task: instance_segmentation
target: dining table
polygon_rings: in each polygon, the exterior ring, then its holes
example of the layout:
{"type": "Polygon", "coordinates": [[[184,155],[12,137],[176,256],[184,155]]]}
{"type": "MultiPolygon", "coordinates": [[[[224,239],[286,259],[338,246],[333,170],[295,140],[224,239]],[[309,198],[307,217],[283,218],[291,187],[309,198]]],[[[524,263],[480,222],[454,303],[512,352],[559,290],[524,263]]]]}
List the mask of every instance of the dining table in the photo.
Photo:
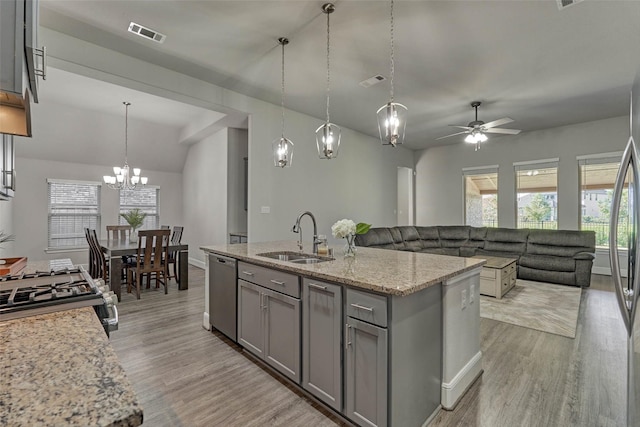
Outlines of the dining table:
{"type": "MultiPolygon", "coordinates": [[[[122,265],[122,257],[134,255],[138,254],[138,242],[132,242],[127,239],[123,240],[113,239],[99,240],[101,248],[109,260],[109,274],[110,288],[117,296],[121,301],[121,295],[122,279],[121,275],[122,265]]],[[[184,290],[188,289],[188,244],[182,243],[176,244],[169,242],[168,249],[169,253],[176,252],[176,260],[178,264],[178,268],[176,280],[179,290],[184,290]]]]}

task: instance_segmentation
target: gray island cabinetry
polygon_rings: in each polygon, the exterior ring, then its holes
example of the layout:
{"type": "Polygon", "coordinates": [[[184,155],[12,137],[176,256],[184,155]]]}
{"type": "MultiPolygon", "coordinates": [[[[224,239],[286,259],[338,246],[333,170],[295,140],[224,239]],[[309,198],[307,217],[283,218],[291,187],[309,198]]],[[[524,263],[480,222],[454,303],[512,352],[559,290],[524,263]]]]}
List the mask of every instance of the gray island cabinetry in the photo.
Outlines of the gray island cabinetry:
{"type": "Polygon", "coordinates": [[[238,343],[246,349],[297,383],[300,384],[300,290],[298,276],[238,261],[238,343]]]}
{"type": "MultiPolygon", "coordinates": [[[[260,253],[295,249],[295,242],[265,242],[204,247],[205,252],[237,259],[237,343],[250,353],[289,379],[345,418],[360,426],[420,426],[428,424],[442,407],[452,408],[481,372],[481,353],[479,347],[479,315],[477,297],[480,270],[484,261],[442,256],[360,248],[355,259],[341,259],[314,264],[299,264],[262,257],[260,253]],[[460,301],[461,295],[465,295],[470,302],[460,301]]],[[[210,317],[209,307],[205,298],[205,328],[210,317]]]]}

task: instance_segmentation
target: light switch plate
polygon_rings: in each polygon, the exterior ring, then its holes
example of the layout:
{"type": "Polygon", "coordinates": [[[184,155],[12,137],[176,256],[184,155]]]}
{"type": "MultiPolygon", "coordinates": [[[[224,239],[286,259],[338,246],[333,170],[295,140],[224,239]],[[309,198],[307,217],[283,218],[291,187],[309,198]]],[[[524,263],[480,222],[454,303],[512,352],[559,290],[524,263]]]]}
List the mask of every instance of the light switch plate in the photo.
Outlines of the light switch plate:
{"type": "Polygon", "coordinates": [[[269,214],[270,212],[270,207],[268,206],[262,206],[261,209],[261,213],[264,214],[269,214]]]}
{"type": "Polygon", "coordinates": [[[471,284],[470,286],[469,293],[469,304],[473,304],[475,299],[475,284],[471,284]]]}

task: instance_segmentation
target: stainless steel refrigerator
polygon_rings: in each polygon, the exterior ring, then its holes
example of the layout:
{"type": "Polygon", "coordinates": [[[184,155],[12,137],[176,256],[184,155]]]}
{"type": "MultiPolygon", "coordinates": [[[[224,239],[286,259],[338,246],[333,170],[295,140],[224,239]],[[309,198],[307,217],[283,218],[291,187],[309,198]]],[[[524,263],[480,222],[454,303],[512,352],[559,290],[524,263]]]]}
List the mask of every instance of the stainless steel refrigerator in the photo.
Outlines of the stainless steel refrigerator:
{"type": "Polygon", "coordinates": [[[631,94],[630,111],[630,136],[622,158],[615,185],[611,213],[611,223],[609,244],[612,275],[614,282],[617,300],[628,337],[627,404],[627,426],[640,427],[640,319],[637,314],[639,283],[635,281],[640,277],[640,244],[638,231],[640,231],[640,181],[638,149],[637,143],[640,143],[640,72],[634,82],[631,94]],[[624,237],[628,242],[627,278],[622,278],[620,258],[618,243],[624,237]]]}

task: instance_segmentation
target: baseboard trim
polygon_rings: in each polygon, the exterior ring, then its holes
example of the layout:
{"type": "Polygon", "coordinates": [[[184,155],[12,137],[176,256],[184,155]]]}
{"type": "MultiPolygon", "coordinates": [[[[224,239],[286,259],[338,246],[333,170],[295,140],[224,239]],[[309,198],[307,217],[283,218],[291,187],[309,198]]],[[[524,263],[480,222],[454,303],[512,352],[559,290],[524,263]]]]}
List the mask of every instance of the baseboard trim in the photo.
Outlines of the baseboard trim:
{"type": "Polygon", "coordinates": [[[195,258],[189,257],[188,259],[188,263],[191,265],[198,267],[202,269],[205,269],[205,262],[197,259],[195,258]]]}
{"type": "Polygon", "coordinates": [[[429,425],[435,418],[438,414],[442,407],[443,406],[439,405],[438,406],[433,412],[422,425],[421,427],[425,427],[429,425]]]}
{"type": "Polygon", "coordinates": [[[209,313],[205,312],[203,314],[203,328],[207,330],[211,330],[211,327],[209,319],[209,313]]]}
{"type": "Polygon", "coordinates": [[[449,383],[442,383],[441,401],[442,407],[447,410],[453,410],[460,399],[468,389],[483,372],[482,365],[482,352],[480,351],[474,356],[468,362],[449,383]]]}

